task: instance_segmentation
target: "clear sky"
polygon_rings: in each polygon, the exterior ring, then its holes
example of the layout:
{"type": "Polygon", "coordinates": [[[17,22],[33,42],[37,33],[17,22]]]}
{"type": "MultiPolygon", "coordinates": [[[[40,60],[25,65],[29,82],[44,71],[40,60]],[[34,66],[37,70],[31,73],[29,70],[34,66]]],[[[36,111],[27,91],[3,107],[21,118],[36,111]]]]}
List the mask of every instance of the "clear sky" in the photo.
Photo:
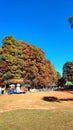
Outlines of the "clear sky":
{"type": "Polygon", "coordinates": [[[68,17],[72,15],[73,15],[73,0],[0,0],[0,47],[2,47],[2,40],[5,36],[10,35],[14,36],[17,40],[23,40],[30,43],[31,44],[36,46],[37,47],[42,49],[45,53],[46,58],[51,61],[51,63],[55,65],[56,70],[62,73],[62,68],[65,62],[66,63],[68,61],[73,61],[73,29],[70,29],[70,25],[68,22],[68,17]]]}

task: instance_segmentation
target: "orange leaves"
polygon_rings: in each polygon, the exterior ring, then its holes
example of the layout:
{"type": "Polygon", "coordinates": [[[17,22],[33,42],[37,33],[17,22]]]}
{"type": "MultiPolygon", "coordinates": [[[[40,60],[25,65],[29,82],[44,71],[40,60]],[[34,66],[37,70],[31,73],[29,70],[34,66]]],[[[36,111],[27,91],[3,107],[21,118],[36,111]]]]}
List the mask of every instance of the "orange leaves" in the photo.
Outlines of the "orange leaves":
{"type": "MultiPolygon", "coordinates": [[[[0,48],[0,54],[3,55],[4,61],[1,62],[0,65],[1,70],[0,71],[1,75],[3,73],[5,80],[9,79],[8,80],[8,81],[11,80],[11,81],[15,79],[17,80],[20,79],[24,79],[24,82],[29,81],[33,87],[34,84],[34,86],[38,85],[36,86],[48,86],[50,84],[55,83],[56,79],[55,69],[54,68],[50,62],[51,61],[46,60],[44,53],[41,48],[36,48],[35,46],[31,45],[28,43],[21,41],[17,42],[12,36],[7,36],[3,41],[3,46],[1,50],[0,48]],[[5,71],[5,75],[4,73],[5,71]]],[[[0,58],[2,61],[2,55],[0,58]]]]}
{"type": "Polygon", "coordinates": [[[23,52],[23,58],[25,63],[24,66],[24,71],[25,69],[24,73],[25,71],[24,80],[25,80],[25,77],[27,77],[26,79],[28,79],[32,81],[32,85],[33,85],[33,81],[34,81],[35,86],[37,81],[37,85],[43,86],[47,86],[47,84],[54,83],[55,83],[55,77],[54,79],[55,75],[55,71],[52,66],[50,62],[51,61],[46,60],[44,53],[41,49],[35,47],[30,45],[31,44],[24,43],[23,52]],[[26,74],[27,76],[25,76],[26,74]]]}

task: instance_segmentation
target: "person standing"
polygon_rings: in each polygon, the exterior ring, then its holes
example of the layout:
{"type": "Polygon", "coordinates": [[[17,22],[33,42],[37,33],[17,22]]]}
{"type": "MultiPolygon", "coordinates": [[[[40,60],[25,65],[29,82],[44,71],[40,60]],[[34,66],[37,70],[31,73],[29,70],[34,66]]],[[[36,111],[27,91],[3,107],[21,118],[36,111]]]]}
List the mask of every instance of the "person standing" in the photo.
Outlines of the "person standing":
{"type": "Polygon", "coordinates": [[[16,89],[16,93],[19,94],[20,94],[21,90],[20,89],[20,84],[17,84],[16,89]]]}
{"type": "Polygon", "coordinates": [[[0,85],[0,95],[2,95],[2,87],[0,85]]]}

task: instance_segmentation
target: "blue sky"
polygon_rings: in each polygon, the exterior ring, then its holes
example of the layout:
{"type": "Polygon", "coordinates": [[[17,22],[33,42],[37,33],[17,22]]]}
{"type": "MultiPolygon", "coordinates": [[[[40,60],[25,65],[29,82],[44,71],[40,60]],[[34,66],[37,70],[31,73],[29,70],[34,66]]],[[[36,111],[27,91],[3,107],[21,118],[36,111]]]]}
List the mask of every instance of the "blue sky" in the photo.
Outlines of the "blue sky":
{"type": "Polygon", "coordinates": [[[72,15],[73,15],[73,0],[0,0],[0,47],[2,47],[2,40],[5,36],[10,35],[14,36],[17,40],[23,40],[30,43],[31,44],[36,46],[37,47],[42,49],[45,53],[46,58],[51,61],[51,63],[55,65],[56,70],[62,73],[62,68],[65,62],[69,61],[73,61],[73,31],[71,28],[70,30],[70,25],[68,22],[68,17],[72,15]]]}

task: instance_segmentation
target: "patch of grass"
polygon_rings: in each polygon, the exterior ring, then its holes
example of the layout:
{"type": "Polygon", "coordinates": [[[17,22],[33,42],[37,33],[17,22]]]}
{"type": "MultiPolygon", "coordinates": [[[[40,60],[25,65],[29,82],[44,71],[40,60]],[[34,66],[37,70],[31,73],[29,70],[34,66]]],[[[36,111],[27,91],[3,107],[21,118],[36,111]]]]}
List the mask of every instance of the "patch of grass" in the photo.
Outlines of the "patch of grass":
{"type": "Polygon", "coordinates": [[[73,130],[73,109],[56,110],[24,110],[20,109],[22,110],[16,110],[8,112],[7,112],[0,114],[0,130],[73,130]]]}

